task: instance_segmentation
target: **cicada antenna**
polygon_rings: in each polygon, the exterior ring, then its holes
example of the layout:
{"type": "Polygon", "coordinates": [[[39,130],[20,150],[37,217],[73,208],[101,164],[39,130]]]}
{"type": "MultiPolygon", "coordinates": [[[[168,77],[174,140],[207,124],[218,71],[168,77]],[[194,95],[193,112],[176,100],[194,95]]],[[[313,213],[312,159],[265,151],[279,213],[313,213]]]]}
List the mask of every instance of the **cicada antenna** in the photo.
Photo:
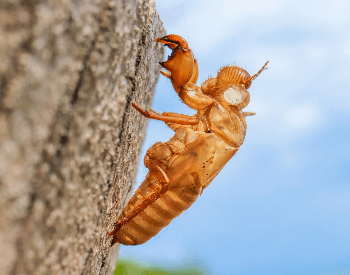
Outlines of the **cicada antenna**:
{"type": "Polygon", "coordinates": [[[259,74],[264,70],[269,68],[266,68],[266,67],[269,62],[268,60],[261,69],[255,74],[251,77],[245,81],[245,83],[249,83],[247,82],[254,80],[258,75],[259,77],[259,74]]]}

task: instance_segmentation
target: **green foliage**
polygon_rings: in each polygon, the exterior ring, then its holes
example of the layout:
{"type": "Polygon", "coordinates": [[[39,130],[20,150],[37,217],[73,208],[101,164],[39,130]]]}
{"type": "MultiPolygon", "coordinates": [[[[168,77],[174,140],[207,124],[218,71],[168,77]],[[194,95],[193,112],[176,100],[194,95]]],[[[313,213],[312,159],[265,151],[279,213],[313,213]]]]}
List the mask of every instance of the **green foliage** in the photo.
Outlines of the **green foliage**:
{"type": "Polygon", "coordinates": [[[155,266],[148,266],[143,264],[128,260],[120,259],[117,263],[116,269],[113,275],[181,275],[202,275],[207,274],[201,270],[197,267],[193,267],[189,266],[187,267],[173,268],[163,268],[155,266]]]}

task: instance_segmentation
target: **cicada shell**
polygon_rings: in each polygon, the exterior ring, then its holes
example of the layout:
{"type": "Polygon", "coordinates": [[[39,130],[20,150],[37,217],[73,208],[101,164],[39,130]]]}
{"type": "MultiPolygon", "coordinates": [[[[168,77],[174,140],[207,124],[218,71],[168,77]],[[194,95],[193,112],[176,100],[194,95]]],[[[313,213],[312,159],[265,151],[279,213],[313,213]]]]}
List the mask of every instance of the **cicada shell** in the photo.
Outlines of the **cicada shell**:
{"type": "Polygon", "coordinates": [[[136,245],[144,243],[154,236],[184,211],[189,208],[225,165],[235,154],[243,143],[247,128],[246,117],[255,113],[242,111],[248,104],[250,100],[248,89],[255,78],[266,68],[267,62],[258,73],[252,76],[245,70],[237,66],[227,66],[220,69],[216,77],[206,80],[200,87],[195,84],[198,77],[198,69],[197,62],[188,46],[187,42],[181,37],[176,35],[168,35],[157,39],[157,42],[164,44],[173,50],[171,55],[166,62],[159,63],[168,71],[161,71],[162,74],[170,79],[176,92],[184,103],[198,112],[193,116],[165,112],[161,114],[152,110],[146,111],[133,102],[133,106],[143,115],[149,118],[163,121],[176,133],[169,141],[164,143],[158,142],[147,151],[144,162],[149,171],[145,179],[128,203],[116,223],[113,231],[109,232],[113,237],[112,245],[117,242],[126,245],[136,245]]]}

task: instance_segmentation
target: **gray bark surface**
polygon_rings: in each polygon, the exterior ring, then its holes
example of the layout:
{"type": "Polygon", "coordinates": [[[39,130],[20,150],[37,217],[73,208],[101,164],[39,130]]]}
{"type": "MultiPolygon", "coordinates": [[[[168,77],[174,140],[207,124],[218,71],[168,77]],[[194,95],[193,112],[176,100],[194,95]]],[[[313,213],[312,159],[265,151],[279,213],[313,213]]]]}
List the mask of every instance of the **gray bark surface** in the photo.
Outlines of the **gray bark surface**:
{"type": "Polygon", "coordinates": [[[92,0],[55,0],[35,1],[5,0],[0,2],[0,258],[0,274],[113,274],[119,246],[110,247],[111,239],[107,232],[111,230],[131,191],[135,179],[140,152],[147,123],[130,105],[133,100],[145,108],[150,107],[159,72],[158,62],[163,58],[163,47],[153,40],[166,34],[152,1],[92,0]]]}

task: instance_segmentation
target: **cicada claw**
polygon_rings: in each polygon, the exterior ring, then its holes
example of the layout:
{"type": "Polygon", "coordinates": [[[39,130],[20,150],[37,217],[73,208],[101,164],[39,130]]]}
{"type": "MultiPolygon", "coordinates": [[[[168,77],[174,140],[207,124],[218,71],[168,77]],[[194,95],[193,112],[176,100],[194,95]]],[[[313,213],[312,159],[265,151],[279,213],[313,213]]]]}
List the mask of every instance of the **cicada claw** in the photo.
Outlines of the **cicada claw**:
{"type": "Polygon", "coordinates": [[[159,38],[156,39],[157,42],[162,43],[169,47],[169,48],[173,50],[178,46],[185,50],[189,50],[187,41],[183,38],[177,35],[171,34],[163,37],[159,38]]]}

